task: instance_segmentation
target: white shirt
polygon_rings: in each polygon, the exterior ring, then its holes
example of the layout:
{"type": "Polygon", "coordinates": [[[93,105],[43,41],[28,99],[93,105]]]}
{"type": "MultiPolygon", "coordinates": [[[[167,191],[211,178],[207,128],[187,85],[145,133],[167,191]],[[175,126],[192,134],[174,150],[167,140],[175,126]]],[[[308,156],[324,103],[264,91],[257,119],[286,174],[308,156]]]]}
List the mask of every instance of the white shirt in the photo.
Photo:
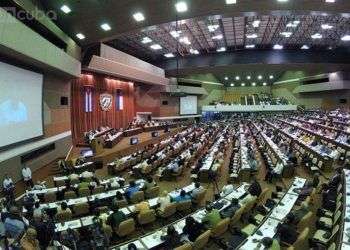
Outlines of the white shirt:
{"type": "Polygon", "coordinates": [[[26,167],[22,169],[22,175],[24,180],[27,181],[31,179],[32,179],[32,173],[30,168],[26,167]]]}
{"type": "Polygon", "coordinates": [[[5,178],[3,182],[3,187],[4,189],[8,189],[9,187],[13,185],[13,182],[11,178],[5,178]]]}

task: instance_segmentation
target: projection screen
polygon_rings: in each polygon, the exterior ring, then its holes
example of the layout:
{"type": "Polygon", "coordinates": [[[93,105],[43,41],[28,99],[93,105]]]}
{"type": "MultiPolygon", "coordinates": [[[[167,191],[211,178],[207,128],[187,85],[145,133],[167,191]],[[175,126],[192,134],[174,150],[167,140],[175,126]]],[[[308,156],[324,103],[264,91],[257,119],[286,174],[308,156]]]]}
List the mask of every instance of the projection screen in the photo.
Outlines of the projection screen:
{"type": "Polygon", "coordinates": [[[182,97],[180,99],[180,115],[192,115],[197,114],[197,96],[192,96],[188,95],[190,96],[182,97]]]}
{"type": "Polygon", "coordinates": [[[44,135],[43,134],[42,101],[43,75],[1,62],[0,63],[0,148],[6,147],[6,146],[44,135]]]}

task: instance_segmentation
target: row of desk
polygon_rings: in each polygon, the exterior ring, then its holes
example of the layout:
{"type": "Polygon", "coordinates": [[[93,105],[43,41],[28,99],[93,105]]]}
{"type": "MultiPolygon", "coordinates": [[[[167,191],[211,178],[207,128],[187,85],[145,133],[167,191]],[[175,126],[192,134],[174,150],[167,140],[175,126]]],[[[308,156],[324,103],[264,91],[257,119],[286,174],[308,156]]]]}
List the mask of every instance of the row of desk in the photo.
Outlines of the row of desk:
{"type": "Polygon", "coordinates": [[[342,224],[343,222],[341,229],[342,229],[341,236],[341,250],[349,250],[350,248],[350,197],[350,170],[346,169],[343,170],[344,174],[343,197],[343,217],[342,224]]]}

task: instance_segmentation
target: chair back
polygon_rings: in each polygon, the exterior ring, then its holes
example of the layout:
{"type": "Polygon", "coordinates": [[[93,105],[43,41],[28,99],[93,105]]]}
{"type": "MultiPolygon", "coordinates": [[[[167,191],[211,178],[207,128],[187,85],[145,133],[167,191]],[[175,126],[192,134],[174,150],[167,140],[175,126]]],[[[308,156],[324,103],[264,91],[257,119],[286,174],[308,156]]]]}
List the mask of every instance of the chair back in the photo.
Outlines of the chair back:
{"type": "Polygon", "coordinates": [[[65,211],[61,211],[56,214],[55,217],[58,222],[63,222],[68,221],[72,218],[72,214],[71,211],[67,210],[65,211]]]}
{"type": "Polygon", "coordinates": [[[96,194],[104,192],[105,190],[104,186],[98,186],[94,188],[92,192],[94,194],[96,194]]]}
{"type": "Polygon", "coordinates": [[[79,196],[82,197],[88,196],[92,193],[91,192],[89,188],[80,188],[78,191],[79,196]]]}
{"type": "Polygon", "coordinates": [[[115,205],[119,208],[123,208],[127,206],[128,206],[128,204],[127,200],[123,199],[124,200],[119,200],[115,201],[114,205],[115,205]]]}
{"type": "Polygon", "coordinates": [[[245,206],[243,206],[238,209],[230,220],[230,224],[232,228],[233,227],[236,226],[238,222],[241,218],[242,215],[245,210],[245,206]]]}
{"type": "Polygon", "coordinates": [[[265,202],[266,201],[269,189],[270,188],[264,188],[261,193],[257,199],[257,205],[263,205],[265,202]]]}
{"type": "Polygon", "coordinates": [[[74,212],[75,216],[78,216],[88,214],[90,212],[89,208],[89,204],[87,203],[78,203],[80,204],[75,204],[73,207],[74,212]]]}
{"type": "Polygon", "coordinates": [[[256,197],[250,201],[246,204],[244,213],[246,213],[250,212],[253,208],[256,202],[257,198],[256,197]]]}
{"type": "Polygon", "coordinates": [[[306,228],[311,225],[312,225],[313,212],[309,211],[299,222],[297,225],[297,228],[299,232],[301,232],[306,228]]]}
{"type": "Polygon", "coordinates": [[[151,223],[155,221],[156,219],[156,215],[155,210],[151,209],[149,210],[148,210],[138,214],[137,216],[138,222],[141,225],[143,225],[151,223]]]}
{"type": "Polygon", "coordinates": [[[328,248],[328,250],[336,250],[336,244],[334,241],[328,248]]]}
{"type": "Polygon", "coordinates": [[[192,250],[192,245],[190,243],[186,243],[174,249],[175,250],[192,250]]]}
{"type": "Polygon", "coordinates": [[[44,194],[44,199],[46,203],[48,203],[55,202],[57,198],[56,197],[56,193],[54,192],[49,192],[44,194]]]}
{"type": "Polygon", "coordinates": [[[308,238],[308,234],[309,236],[310,231],[308,227],[306,227],[299,235],[296,241],[292,245],[294,249],[309,249],[308,238]]]}
{"type": "Polygon", "coordinates": [[[202,190],[197,194],[196,198],[193,199],[193,203],[197,205],[201,204],[203,201],[205,197],[207,190],[208,189],[204,189],[202,190]]]}
{"type": "Polygon", "coordinates": [[[166,205],[163,212],[159,215],[163,218],[167,218],[171,216],[176,213],[177,205],[177,203],[171,203],[167,205],[166,205]]]}
{"type": "Polygon", "coordinates": [[[67,199],[65,200],[69,199],[73,199],[77,198],[77,196],[75,192],[73,191],[67,191],[69,192],[65,192],[64,197],[64,199],[67,199]]]}
{"type": "Polygon", "coordinates": [[[156,186],[152,187],[149,189],[145,191],[145,196],[148,200],[149,199],[155,198],[159,196],[159,192],[160,190],[159,186],[156,186]]]}
{"type": "Polygon", "coordinates": [[[337,224],[338,222],[341,217],[341,212],[339,209],[335,214],[333,220],[333,225],[337,224]]]}
{"type": "Polygon", "coordinates": [[[118,227],[115,231],[118,236],[120,237],[124,237],[128,235],[129,235],[135,231],[135,223],[134,219],[130,218],[120,223],[118,227]]]}
{"type": "Polygon", "coordinates": [[[192,202],[189,200],[185,201],[182,201],[178,203],[177,204],[177,211],[180,212],[186,211],[190,211],[192,206],[192,202]]]}
{"type": "Polygon", "coordinates": [[[230,223],[230,219],[228,218],[224,218],[226,219],[221,220],[218,224],[211,229],[211,237],[216,238],[217,238],[224,234],[228,229],[230,223]]]}
{"type": "Polygon", "coordinates": [[[55,184],[57,187],[61,187],[66,185],[66,184],[65,180],[57,180],[56,182],[55,180],[55,184]]]}
{"type": "Polygon", "coordinates": [[[143,191],[140,191],[136,192],[131,196],[130,201],[134,204],[138,203],[142,201],[144,201],[144,193],[143,191]]]}
{"type": "Polygon", "coordinates": [[[193,245],[193,249],[197,250],[202,249],[206,246],[209,240],[211,234],[211,230],[207,230],[207,231],[203,233],[199,236],[198,236],[193,245]]]}

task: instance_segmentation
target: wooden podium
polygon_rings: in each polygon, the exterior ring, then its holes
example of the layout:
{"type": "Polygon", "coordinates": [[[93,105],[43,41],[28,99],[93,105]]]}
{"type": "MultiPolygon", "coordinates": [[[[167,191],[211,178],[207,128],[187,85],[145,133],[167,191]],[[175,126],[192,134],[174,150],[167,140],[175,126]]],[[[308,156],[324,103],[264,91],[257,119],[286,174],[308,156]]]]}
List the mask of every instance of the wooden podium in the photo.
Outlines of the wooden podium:
{"type": "Polygon", "coordinates": [[[103,147],[104,149],[103,142],[102,138],[96,138],[91,141],[91,147],[93,151],[94,154],[99,154],[103,152],[103,147]]]}

